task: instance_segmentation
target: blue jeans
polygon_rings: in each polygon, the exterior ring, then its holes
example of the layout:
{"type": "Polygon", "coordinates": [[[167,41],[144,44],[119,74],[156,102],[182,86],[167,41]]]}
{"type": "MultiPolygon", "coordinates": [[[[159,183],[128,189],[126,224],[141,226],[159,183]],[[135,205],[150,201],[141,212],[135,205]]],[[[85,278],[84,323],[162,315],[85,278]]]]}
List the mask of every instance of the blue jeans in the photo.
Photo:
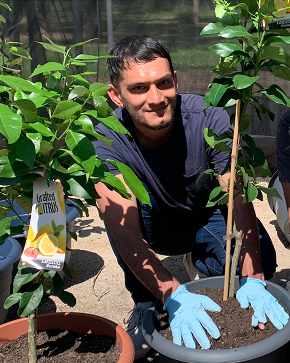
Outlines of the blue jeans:
{"type": "MultiPolygon", "coordinates": [[[[164,224],[160,210],[155,200],[149,191],[152,206],[148,207],[147,205],[139,204],[139,213],[141,229],[144,237],[154,251],[160,254],[169,255],[179,255],[192,251],[192,261],[196,268],[208,276],[218,276],[224,274],[225,261],[226,233],[226,209],[217,209],[209,219],[206,225],[199,225],[192,228],[192,234],[187,238],[180,232],[182,236],[180,241],[174,239],[174,248],[169,251],[166,249],[162,235],[166,235],[166,228],[164,224]]],[[[140,282],[121,258],[116,249],[107,227],[106,228],[107,234],[114,252],[120,265],[124,272],[125,278],[125,286],[130,293],[135,303],[149,301],[153,301],[156,299],[146,287],[140,282]]],[[[277,267],[275,250],[271,240],[261,222],[258,220],[261,254],[263,272],[267,280],[271,279],[277,267]]],[[[232,243],[232,253],[234,249],[234,243],[232,243]]],[[[239,267],[236,272],[239,273],[239,267]]],[[[168,243],[168,236],[166,240],[168,243]]]]}

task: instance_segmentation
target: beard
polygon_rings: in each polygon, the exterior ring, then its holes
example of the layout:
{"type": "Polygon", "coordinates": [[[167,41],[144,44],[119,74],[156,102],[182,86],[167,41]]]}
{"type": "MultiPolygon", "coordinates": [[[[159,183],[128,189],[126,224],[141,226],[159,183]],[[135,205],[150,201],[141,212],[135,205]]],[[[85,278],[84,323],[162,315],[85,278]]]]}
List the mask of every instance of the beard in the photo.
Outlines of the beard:
{"type": "Polygon", "coordinates": [[[133,119],[135,123],[139,124],[139,125],[151,130],[159,130],[164,129],[172,125],[174,121],[174,116],[172,115],[171,119],[167,120],[160,121],[162,122],[161,123],[154,125],[149,124],[145,119],[133,119]]]}
{"type": "Polygon", "coordinates": [[[176,102],[169,102],[169,103],[166,110],[164,115],[162,116],[157,116],[153,117],[156,119],[160,118],[160,122],[156,123],[157,122],[151,123],[150,122],[151,116],[147,119],[146,115],[149,115],[146,110],[136,111],[126,100],[122,100],[124,106],[127,110],[131,117],[134,123],[135,123],[148,129],[153,130],[159,130],[167,128],[171,126],[174,122],[174,117],[176,105],[176,102]]]}

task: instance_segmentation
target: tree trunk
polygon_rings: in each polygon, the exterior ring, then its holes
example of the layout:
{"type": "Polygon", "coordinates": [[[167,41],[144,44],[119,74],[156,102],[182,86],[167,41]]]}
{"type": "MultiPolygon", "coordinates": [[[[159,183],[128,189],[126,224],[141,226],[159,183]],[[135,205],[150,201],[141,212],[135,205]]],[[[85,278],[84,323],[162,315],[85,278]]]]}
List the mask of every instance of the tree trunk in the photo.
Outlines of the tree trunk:
{"type": "Polygon", "coordinates": [[[197,24],[199,21],[199,0],[193,0],[193,24],[197,24]]]}
{"type": "MultiPolygon", "coordinates": [[[[29,41],[30,55],[32,59],[31,62],[31,73],[36,68],[38,64],[44,65],[47,61],[45,50],[41,44],[35,43],[38,41],[42,41],[41,33],[34,0],[27,0],[26,5],[27,23],[28,29],[29,41]]],[[[33,81],[36,82],[38,81],[42,83],[44,82],[44,78],[41,74],[33,77],[33,81]]]]}

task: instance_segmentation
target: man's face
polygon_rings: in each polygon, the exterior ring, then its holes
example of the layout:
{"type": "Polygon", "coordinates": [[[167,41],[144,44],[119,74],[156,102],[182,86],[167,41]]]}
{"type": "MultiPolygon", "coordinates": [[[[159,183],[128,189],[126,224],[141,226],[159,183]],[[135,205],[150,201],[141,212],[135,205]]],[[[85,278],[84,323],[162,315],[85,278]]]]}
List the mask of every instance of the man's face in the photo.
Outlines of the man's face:
{"type": "Polygon", "coordinates": [[[158,130],[170,126],[173,121],[176,104],[177,81],[176,74],[172,75],[170,69],[168,60],[164,58],[156,58],[155,60],[144,63],[139,63],[131,62],[128,68],[122,72],[122,78],[119,84],[118,90],[112,87],[109,94],[114,102],[120,106],[125,106],[132,118],[134,122],[149,129],[158,130]],[[114,93],[113,98],[111,93],[114,93]]]}

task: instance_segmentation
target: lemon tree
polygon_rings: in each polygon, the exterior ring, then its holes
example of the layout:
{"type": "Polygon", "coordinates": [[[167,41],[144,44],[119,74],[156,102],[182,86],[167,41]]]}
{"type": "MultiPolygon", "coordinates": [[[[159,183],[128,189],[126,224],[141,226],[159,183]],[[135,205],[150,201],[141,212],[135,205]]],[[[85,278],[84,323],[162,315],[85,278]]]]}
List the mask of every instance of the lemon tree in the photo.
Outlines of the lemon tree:
{"type": "MultiPolygon", "coordinates": [[[[290,34],[287,29],[277,30],[268,28],[274,17],[281,18],[285,16],[288,2],[280,0],[239,0],[235,3],[224,0],[212,0],[216,4],[215,9],[216,21],[205,26],[200,35],[217,34],[222,40],[208,48],[220,57],[219,62],[212,72],[217,75],[209,86],[209,91],[204,97],[206,109],[211,106],[229,109],[236,106],[239,99],[240,108],[239,123],[236,128],[238,139],[242,141],[232,147],[238,150],[238,155],[230,155],[228,165],[224,168],[223,173],[234,170],[233,177],[229,184],[236,190],[231,195],[230,205],[233,205],[233,194],[244,194],[243,202],[248,203],[257,198],[263,200],[263,192],[269,195],[281,198],[276,188],[265,188],[259,185],[259,177],[264,177],[272,175],[262,149],[256,147],[254,139],[246,132],[252,121],[247,110],[252,107],[261,123],[266,114],[274,122],[275,115],[265,106],[263,101],[267,98],[276,103],[290,107],[290,99],[283,89],[277,85],[263,86],[260,77],[261,73],[272,73],[275,77],[290,81],[290,34]],[[280,48],[279,43],[284,45],[280,48]]],[[[219,136],[209,129],[204,129],[204,136],[209,146],[215,149],[231,153],[231,149],[225,144],[233,139],[233,133],[227,132],[219,136]]],[[[221,205],[229,202],[230,186],[214,188],[209,197],[208,206],[221,205]]],[[[218,177],[219,173],[213,169],[209,169],[200,175],[199,180],[205,173],[218,177]]],[[[229,230],[234,230],[233,219],[228,221],[229,230]]],[[[227,251],[230,245],[230,233],[227,237],[227,251]]],[[[225,285],[224,295],[226,299],[229,287],[225,285]]],[[[230,271],[228,262],[225,269],[227,277],[230,271]]],[[[232,112],[231,122],[234,123],[235,112],[232,112]]],[[[236,267],[232,265],[232,271],[236,271],[236,267]]],[[[234,214],[232,209],[229,214],[234,214]]],[[[233,280],[230,286],[234,286],[233,280]]]]}

